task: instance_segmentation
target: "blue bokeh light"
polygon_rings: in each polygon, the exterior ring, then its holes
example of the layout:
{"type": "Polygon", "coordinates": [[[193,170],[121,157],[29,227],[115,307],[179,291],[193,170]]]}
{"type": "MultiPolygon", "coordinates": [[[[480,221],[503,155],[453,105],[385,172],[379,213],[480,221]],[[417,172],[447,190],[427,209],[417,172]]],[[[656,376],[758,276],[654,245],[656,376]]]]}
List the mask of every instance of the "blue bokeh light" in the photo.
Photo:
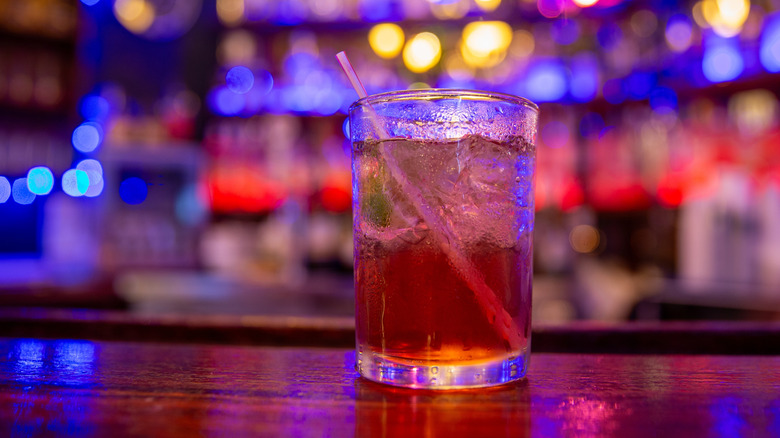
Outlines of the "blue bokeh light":
{"type": "Polygon", "coordinates": [[[276,2],[276,13],[272,17],[275,23],[281,25],[287,25],[289,26],[301,24],[305,21],[308,11],[308,6],[301,0],[288,0],[284,1],[276,2]]]}
{"type": "Polygon", "coordinates": [[[570,132],[567,126],[563,122],[556,120],[552,120],[542,127],[540,134],[543,143],[550,148],[559,148],[568,144],[570,140],[570,132]]]}
{"type": "Polygon", "coordinates": [[[46,195],[50,193],[53,188],[54,181],[54,177],[50,169],[43,166],[39,166],[30,169],[27,174],[27,183],[29,191],[36,195],[46,195]]]}
{"type": "Polygon", "coordinates": [[[702,61],[702,70],[706,78],[710,81],[716,83],[728,81],[736,79],[744,71],[744,61],[738,47],[736,38],[728,38],[713,37],[706,43],[702,61]]]}
{"type": "Polygon", "coordinates": [[[603,86],[602,93],[605,100],[611,104],[620,104],[625,100],[625,96],[622,84],[623,80],[615,78],[606,81],[603,86]]]}
{"type": "Polygon", "coordinates": [[[274,83],[274,79],[270,72],[263,70],[259,70],[254,76],[254,85],[252,89],[258,91],[264,95],[268,94],[272,90],[274,83]]]}
{"type": "Polygon", "coordinates": [[[87,6],[93,6],[99,2],[101,0],[81,0],[82,3],[87,6]]]}
{"type": "Polygon", "coordinates": [[[85,171],[76,169],[70,169],[64,173],[62,177],[62,187],[64,192],[68,195],[74,197],[79,197],[84,195],[89,187],[90,183],[89,177],[85,171]]]}
{"type": "Polygon", "coordinates": [[[143,203],[146,199],[148,195],[148,188],[146,182],[140,178],[136,177],[130,177],[121,182],[119,189],[119,193],[122,200],[126,203],[132,205],[137,205],[143,203]]]}
{"type": "Polygon", "coordinates": [[[102,141],[102,130],[99,124],[92,122],[85,122],[74,129],[72,136],[72,145],[77,150],[84,153],[89,153],[95,151],[102,141]]]}
{"type": "Polygon", "coordinates": [[[101,163],[94,159],[86,159],[81,161],[77,164],[76,169],[81,170],[88,173],[94,172],[102,178],[103,173],[103,169],[101,163]]]}
{"type": "Polygon", "coordinates": [[[592,100],[596,95],[598,91],[598,70],[599,72],[598,61],[593,53],[585,52],[576,55],[572,60],[571,65],[571,71],[570,94],[575,101],[582,102],[586,102],[592,100]]]}
{"type": "Polygon", "coordinates": [[[776,12],[765,17],[763,34],[761,38],[759,55],[762,66],[768,71],[774,73],[780,72],[780,12],[776,12]]]}
{"type": "Polygon", "coordinates": [[[537,63],[530,67],[527,74],[525,86],[525,93],[531,100],[539,102],[547,102],[560,100],[567,93],[566,74],[565,68],[559,61],[553,60],[545,60],[537,63]]]}
{"type": "Polygon", "coordinates": [[[655,75],[650,72],[639,72],[639,71],[631,74],[627,77],[624,83],[625,92],[629,98],[636,100],[647,98],[650,92],[655,85],[657,80],[655,75]]]}
{"type": "Polygon", "coordinates": [[[229,90],[237,94],[245,94],[251,90],[254,84],[255,80],[253,73],[249,68],[242,66],[236,66],[229,70],[226,75],[226,85],[229,90]]]}
{"type": "Polygon", "coordinates": [[[89,121],[101,121],[108,117],[110,110],[110,105],[107,99],[98,95],[88,95],[83,97],[80,103],[79,110],[80,113],[83,118],[89,121]]]}
{"type": "Polygon", "coordinates": [[[655,112],[661,114],[676,111],[678,104],[677,96],[674,90],[664,87],[657,87],[650,93],[649,102],[651,107],[655,112]]]}
{"type": "Polygon", "coordinates": [[[12,186],[12,195],[15,202],[22,205],[27,205],[32,203],[35,199],[36,195],[30,191],[27,185],[27,178],[20,178],[15,180],[12,186]]]}
{"type": "Polygon", "coordinates": [[[216,114],[226,116],[234,116],[239,114],[244,108],[246,101],[245,95],[235,94],[226,87],[220,87],[212,90],[207,99],[211,110],[216,114]]]}
{"type": "Polygon", "coordinates": [[[359,13],[365,20],[374,22],[383,20],[392,21],[402,18],[395,9],[394,0],[360,0],[359,9],[359,13]]]}
{"type": "Polygon", "coordinates": [[[0,176],[0,203],[4,203],[10,198],[11,194],[11,185],[6,177],[0,176]]]}
{"type": "Polygon", "coordinates": [[[665,30],[665,35],[668,42],[674,48],[679,51],[686,49],[690,45],[693,29],[691,20],[686,14],[675,14],[669,18],[665,30]]]}

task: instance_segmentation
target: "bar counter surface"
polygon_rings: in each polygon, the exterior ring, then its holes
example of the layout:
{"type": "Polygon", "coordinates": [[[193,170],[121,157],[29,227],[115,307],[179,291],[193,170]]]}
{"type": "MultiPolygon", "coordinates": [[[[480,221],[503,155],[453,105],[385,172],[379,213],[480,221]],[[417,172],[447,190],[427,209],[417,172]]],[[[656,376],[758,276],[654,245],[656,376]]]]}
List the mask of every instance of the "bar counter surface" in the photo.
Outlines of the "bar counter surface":
{"type": "Polygon", "coordinates": [[[393,388],[360,379],[354,369],[355,352],[346,348],[328,348],[195,344],[26,338],[0,338],[0,433],[4,436],[212,436],[331,437],[442,436],[446,437],[565,436],[645,437],[649,436],[780,436],[780,357],[772,355],[747,356],[731,355],[533,353],[529,375],[519,383],[485,389],[450,392],[423,391],[393,388]]]}

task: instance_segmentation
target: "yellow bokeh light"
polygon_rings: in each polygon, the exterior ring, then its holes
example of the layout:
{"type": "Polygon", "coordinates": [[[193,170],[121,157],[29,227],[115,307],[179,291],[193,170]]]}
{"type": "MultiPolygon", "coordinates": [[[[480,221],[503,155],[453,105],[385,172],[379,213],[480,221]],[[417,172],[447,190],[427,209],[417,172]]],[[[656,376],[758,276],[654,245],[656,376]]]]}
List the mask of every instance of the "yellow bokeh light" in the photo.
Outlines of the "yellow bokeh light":
{"type": "Polygon", "coordinates": [[[476,5],[484,12],[491,12],[497,9],[501,5],[501,0],[475,0],[476,5]]]}
{"type": "Polygon", "coordinates": [[[590,225],[581,224],[574,227],[570,233],[569,240],[572,247],[577,253],[591,253],[597,250],[601,242],[600,233],[596,228],[590,225]]]}
{"type": "Polygon", "coordinates": [[[125,28],[134,33],[141,34],[148,30],[154,21],[156,14],[153,5],[145,0],[116,0],[114,7],[114,13],[117,19],[125,28]]]}
{"type": "Polygon", "coordinates": [[[430,85],[424,82],[415,82],[411,84],[410,84],[408,88],[406,89],[412,90],[423,89],[427,89],[431,88],[430,85]]]}
{"type": "Polygon", "coordinates": [[[437,19],[444,20],[461,19],[469,12],[470,6],[469,0],[458,0],[453,3],[439,4],[431,3],[431,12],[437,19]]]}
{"type": "Polygon", "coordinates": [[[373,51],[380,57],[388,59],[396,57],[402,50],[405,38],[402,28],[395,24],[390,23],[376,24],[369,32],[368,37],[369,43],[373,51]]]}
{"type": "Polygon", "coordinates": [[[474,71],[472,67],[467,64],[459,53],[451,50],[445,58],[444,65],[444,69],[451,78],[458,80],[469,80],[474,78],[474,71]]]}
{"type": "Polygon", "coordinates": [[[703,0],[701,3],[701,14],[708,25],[712,27],[713,31],[717,34],[723,37],[731,37],[737,35],[741,30],[750,12],[750,2],[747,0],[703,0]]]}
{"type": "Polygon", "coordinates": [[[701,28],[705,29],[710,27],[704,17],[703,12],[702,2],[700,1],[695,3],[692,9],[692,16],[697,25],[701,28]]]}
{"type": "Polygon", "coordinates": [[[405,66],[411,71],[415,73],[422,73],[427,71],[437,64],[441,57],[441,45],[437,36],[429,32],[424,32],[416,35],[407,42],[403,50],[402,56],[405,66]]]}
{"type": "Polygon", "coordinates": [[[574,2],[577,6],[585,8],[585,7],[589,7],[594,5],[599,1],[597,0],[574,0],[574,2]]]}
{"type": "Polygon", "coordinates": [[[501,62],[505,58],[507,50],[512,42],[513,34],[511,27],[506,23],[500,21],[471,22],[464,27],[461,46],[461,54],[466,63],[475,67],[486,68],[494,66],[501,62]]]}
{"type": "Polygon", "coordinates": [[[217,0],[216,5],[217,14],[220,21],[227,26],[235,26],[240,24],[244,19],[245,7],[244,0],[217,0]]]}

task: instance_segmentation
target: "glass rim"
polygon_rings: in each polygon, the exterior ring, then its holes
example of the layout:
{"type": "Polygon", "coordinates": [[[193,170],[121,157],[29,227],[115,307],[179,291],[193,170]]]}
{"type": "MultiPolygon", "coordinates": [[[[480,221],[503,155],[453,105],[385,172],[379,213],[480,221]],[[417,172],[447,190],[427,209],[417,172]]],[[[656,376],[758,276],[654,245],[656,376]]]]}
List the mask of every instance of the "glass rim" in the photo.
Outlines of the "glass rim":
{"type": "Polygon", "coordinates": [[[490,91],[467,89],[427,88],[422,89],[392,91],[374,94],[361,98],[354,102],[350,107],[350,111],[358,107],[393,101],[416,100],[434,100],[446,98],[467,98],[471,100],[490,100],[499,101],[521,105],[539,113],[538,105],[526,98],[505,93],[490,91]]]}

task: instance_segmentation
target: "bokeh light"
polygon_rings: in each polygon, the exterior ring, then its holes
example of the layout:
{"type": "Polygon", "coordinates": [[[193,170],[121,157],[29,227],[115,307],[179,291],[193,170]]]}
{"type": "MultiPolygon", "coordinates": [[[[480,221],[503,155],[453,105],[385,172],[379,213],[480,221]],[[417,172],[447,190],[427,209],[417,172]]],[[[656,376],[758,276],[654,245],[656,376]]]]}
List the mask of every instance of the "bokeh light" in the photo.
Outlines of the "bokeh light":
{"type": "Polygon", "coordinates": [[[347,116],[344,121],[342,125],[342,131],[346,139],[349,140],[351,139],[350,134],[350,130],[349,126],[350,126],[349,122],[349,118],[347,116]]]}
{"type": "Polygon", "coordinates": [[[569,235],[569,240],[572,248],[579,253],[592,253],[598,249],[601,241],[599,232],[594,226],[581,224],[574,227],[569,235]]]}
{"type": "Polygon", "coordinates": [[[90,184],[89,177],[85,171],[76,169],[70,169],[64,173],[62,177],[62,190],[68,195],[74,197],[84,196],[90,184]]]}
{"type": "Polygon", "coordinates": [[[677,110],[678,102],[677,94],[671,89],[664,87],[657,87],[650,93],[649,102],[652,110],[659,114],[669,113],[677,110]]]}
{"type": "Polygon", "coordinates": [[[35,199],[36,195],[29,190],[27,183],[27,178],[19,178],[14,181],[12,187],[12,195],[15,202],[22,205],[27,205],[32,203],[35,199]]]}
{"type": "Polygon", "coordinates": [[[501,0],[474,0],[477,6],[484,12],[491,12],[497,9],[501,5],[501,0]]]}
{"type": "Polygon", "coordinates": [[[216,7],[217,15],[221,23],[227,26],[236,26],[242,23],[245,18],[245,4],[244,0],[216,0],[216,7]]]}
{"type": "Polygon", "coordinates": [[[80,102],[79,111],[83,118],[90,121],[102,121],[109,115],[110,107],[108,100],[101,96],[97,95],[85,95],[80,102]]]}
{"type": "Polygon", "coordinates": [[[625,99],[625,95],[623,87],[623,81],[617,78],[613,78],[608,80],[604,82],[602,89],[602,94],[605,100],[611,104],[618,104],[622,103],[625,99]]]}
{"type": "Polygon", "coordinates": [[[533,36],[529,31],[520,29],[514,32],[512,40],[509,50],[512,55],[519,58],[526,58],[533,54],[535,47],[535,41],[533,36]]]}
{"type": "Polygon", "coordinates": [[[11,194],[11,185],[9,181],[6,177],[0,176],[0,203],[4,203],[10,198],[11,194]]]}
{"type": "Polygon", "coordinates": [[[446,0],[448,1],[431,2],[431,12],[434,17],[440,20],[454,20],[463,18],[467,15],[471,7],[471,0],[446,0]]]}
{"type": "Polygon", "coordinates": [[[254,84],[255,80],[253,73],[249,68],[242,66],[237,66],[230,69],[227,73],[225,78],[228,89],[234,93],[239,94],[245,94],[251,90],[254,84]]]}
{"type": "Polygon", "coordinates": [[[118,21],[128,30],[136,34],[142,34],[149,29],[156,17],[156,12],[152,3],[147,0],[116,0],[114,4],[114,13],[118,21]]]}
{"type": "Polygon", "coordinates": [[[428,71],[438,63],[441,57],[441,45],[439,39],[433,33],[427,32],[423,32],[416,35],[407,42],[403,50],[403,60],[406,68],[415,73],[422,73],[428,71]]]}
{"type": "Polygon", "coordinates": [[[140,178],[136,177],[130,177],[121,182],[119,189],[120,198],[126,203],[130,205],[137,205],[143,203],[146,199],[148,195],[148,188],[146,182],[140,178]]]}
{"type": "Polygon", "coordinates": [[[207,102],[211,110],[216,114],[226,116],[233,116],[237,115],[243,110],[246,100],[244,95],[234,93],[226,87],[218,87],[210,92],[207,98],[207,102]]]}
{"type": "Polygon", "coordinates": [[[85,122],[74,129],[72,136],[72,145],[77,150],[84,153],[89,153],[95,151],[101,143],[103,134],[100,125],[94,122],[85,122]]]}
{"type": "Polygon", "coordinates": [[[765,17],[763,34],[761,38],[759,55],[762,66],[768,71],[774,73],[780,72],[780,12],[776,12],[765,17]]]}
{"type": "Polygon", "coordinates": [[[702,60],[702,69],[705,77],[710,81],[716,83],[734,80],[744,71],[744,62],[738,46],[736,38],[726,38],[712,37],[711,40],[705,43],[705,48],[702,60]]]}
{"type": "Polygon", "coordinates": [[[705,21],[710,25],[715,33],[726,38],[737,35],[741,30],[750,12],[750,2],[747,0],[703,0],[701,3],[701,12],[705,21]]]}
{"type": "Polygon", "coordinates": [[[529,97],[532,101],[543,102],[557,101],[564,97],[567,91],[566,76],[566,69],[560,61],[551,59],[542,60],[529,67],[527,74],[525,86],[525,95],[529,97]]]}
{"type": "Polygon", "coordinates": [[[586,8],[594,5],[599,1],[597,0],[573,0],[574,4],[575,4],[580,7],[586,8]]]}
{"type": "Polygon", "coordinates": [[[537,0],[537,9],[539,10],[540,14],[547,18],[556,18],[562,13],[564,8],[564,4],[563,0],[537,0]]]}
{"type": "Polygon", "coordinates": [[[649,37],[655,32],[658,26],[658,18],[654,12],[650,10],[645,9],[635,12],[631,17],[630,24],[632,29],[636,35],[644,38],[649,37]]]}
{"type": "Polygon", "coordinates": [[[692,24],[690,18],[683,14],[675,14],[669,18],[666,25],[665,34],[667,44],[674,52],[684,52],[690,47],[692,39],[692,24]]]}
{"type": "Polygon", "coordinates": [[[390,59],[399,55],[404,45],[405,37],[404,33],[401,27],[392,23],[382,23],[372,27],[368,35],[368,39],[370,46],[375,53],[379,56],[386,59],[390,59]]]}
{"type": "Polygon", "coordinates": [[[27,176],[27,182],[28,188],[33,194],[40,195],[46,195],[50,193],[53,188],[54,181],[54,177],[50,169],[46,167],[40,166],[29,169],[27,176]]]}
{"type": "Polygon", "coordinates": [[[513,34],[512,29],[508,24],[500,21],[481,21],[467,24],[463,29],[462,38],[461,55],[464,61],[470,66],[475,67],[488,68],[496,65],[503,60],[512,41],[513,34]]]}
{"type": "Polygon", "coordinates": [[[93,6],[99,2],[101,0],[81,0],[81,4],[82,3],[87,6],[93,6]]]}

